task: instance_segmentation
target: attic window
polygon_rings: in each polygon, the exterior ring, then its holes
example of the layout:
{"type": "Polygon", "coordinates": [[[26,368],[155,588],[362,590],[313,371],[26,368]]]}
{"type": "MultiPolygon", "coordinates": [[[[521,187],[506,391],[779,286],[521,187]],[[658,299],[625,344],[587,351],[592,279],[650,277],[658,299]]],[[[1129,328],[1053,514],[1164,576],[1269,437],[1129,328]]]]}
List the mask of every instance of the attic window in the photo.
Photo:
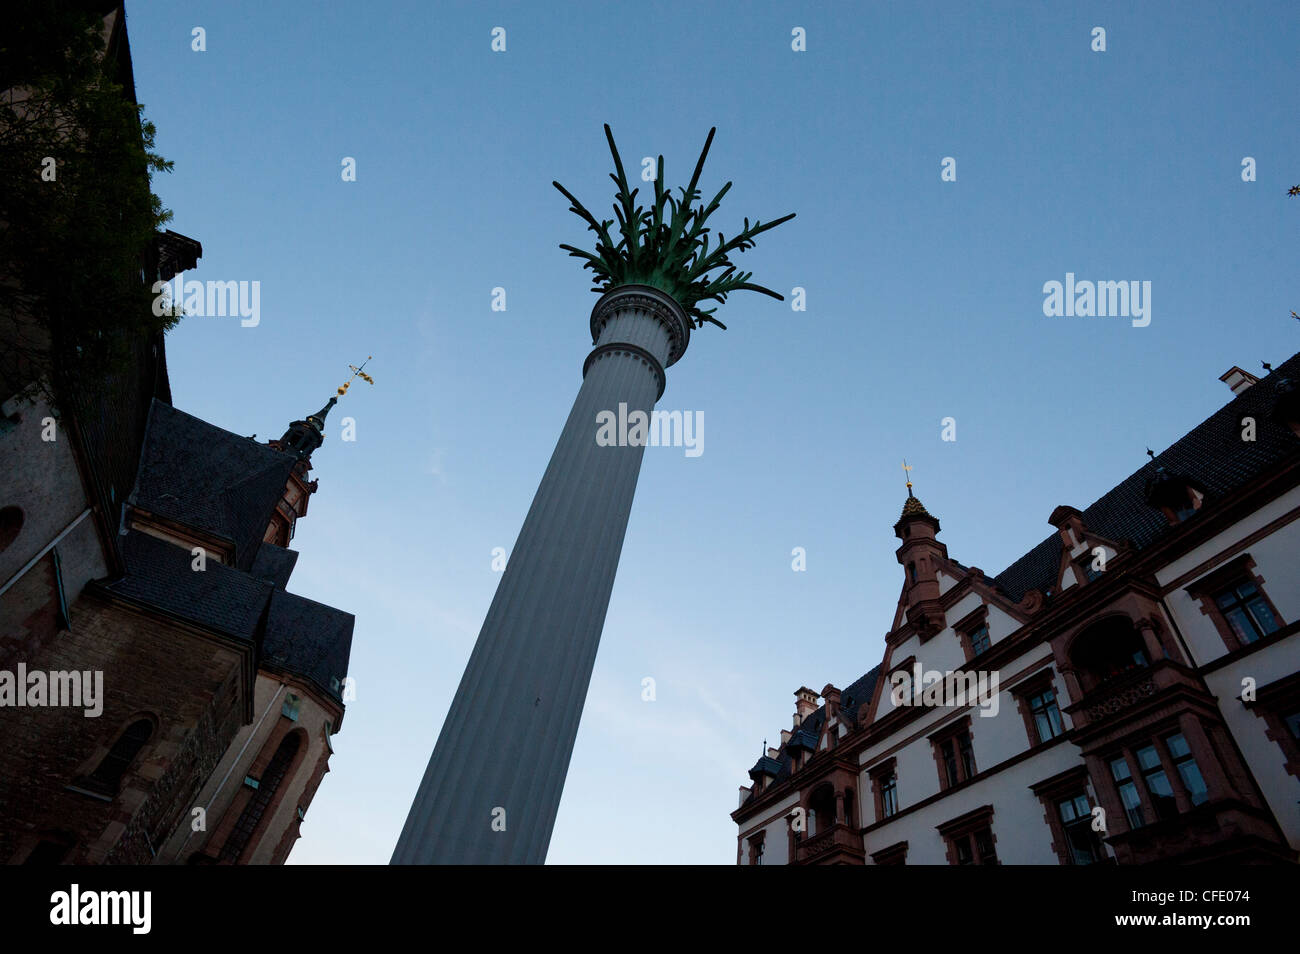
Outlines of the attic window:
{"type": "Polygon", "coordinates": [[[1095,581],[1103,575],[1103,570],[1094,566],[1098,562],[1092,551],[1087,551],[1076,561],[1075,565],[1086,581],[1091,582],[1095,581]]]}
{"type": "Polygon", "coordinates": [[[1183,522],[1191,517],[1201,508],[1204,498],[1204,491],[1200,486],[1188,478],[1179,475],[1171,474],[1160,467],[1147,483],[1145,496],[1148,503],[1162,511],[1171,525],[1183,522]]]}

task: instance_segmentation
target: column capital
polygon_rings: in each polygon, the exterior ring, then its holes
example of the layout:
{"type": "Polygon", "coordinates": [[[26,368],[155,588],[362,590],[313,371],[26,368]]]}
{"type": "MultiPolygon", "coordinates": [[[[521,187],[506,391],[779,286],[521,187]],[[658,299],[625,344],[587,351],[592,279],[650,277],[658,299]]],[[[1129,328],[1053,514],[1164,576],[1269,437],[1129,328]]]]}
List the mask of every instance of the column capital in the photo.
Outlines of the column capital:
{"type": "Polygon", "coordinates": [[[685,309],[670,295],[652,286],[640,284],[623,284],[615,287],[604,293],[593,307],[590,322],[593,344],[598,342],[602,330],[607,322],[619,312],[631,308],[641,309],[662,323],[669,336],[669,351],[664,367],[671,366],[684,355],[690,339],[691,321],[685,309]]]}

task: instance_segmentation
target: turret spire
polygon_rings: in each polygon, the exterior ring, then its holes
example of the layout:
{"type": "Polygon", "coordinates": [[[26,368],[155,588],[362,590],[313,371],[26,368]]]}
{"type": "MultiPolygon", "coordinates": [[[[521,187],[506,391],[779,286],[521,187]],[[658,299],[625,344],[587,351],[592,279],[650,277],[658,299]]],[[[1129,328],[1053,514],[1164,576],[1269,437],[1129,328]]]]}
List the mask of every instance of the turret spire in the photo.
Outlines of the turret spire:
{"type": "Polygon", "coordinates": [[[305,461],[309,459],[313,451],[322,445],[324,438],[324,422],[329,411],[348,390],[352,381],[359,377],[365,380],[373,386],[373,378],[363,370],[373,356],[368,356],[361,366],[348,365],[353,373],[321,409],[303,420],[292,422],[282,438],[277,442],[270,442],[280,449],[297,455],[300,460],[305,461]]]}

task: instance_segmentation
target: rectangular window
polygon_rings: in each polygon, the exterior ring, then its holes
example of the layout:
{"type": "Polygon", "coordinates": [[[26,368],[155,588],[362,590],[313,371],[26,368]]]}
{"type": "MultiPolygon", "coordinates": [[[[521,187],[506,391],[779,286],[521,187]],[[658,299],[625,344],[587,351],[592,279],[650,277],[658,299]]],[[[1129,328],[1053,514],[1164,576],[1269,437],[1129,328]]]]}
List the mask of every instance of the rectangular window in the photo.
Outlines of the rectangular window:
{"type": "Polygon", "coordinates": [[[1086,795],[1081,794],[1058,801],[1058,811],[1061,819],[1071,863],[1077,865],[1093,864],[1101,860],[1103,856],[1098,835],[1092,828],[1092,820],[1091,809],[1086,795]]]}
{"type": "Polygon", "coordinates": [[[963,732],[957,739],[959,749],[961,757],[962,765],[966,779],[973,777],[976,773],[971,738],[968,733],[963,732]]]}
{"type": "Polygon", "coordinates": [[[1039,742],[1044,742],[1063,734],[1064,730],[1054,691],[1050,688],[1029,698],[1030,711],[1036,728],[1039,742]]]}
{"type": "Polygon", "coordinates": [[[992,805],[985,805],[936,827],[947,846],[947,861],[953,865],[997,865],[997,861],[992,830],[993,810],[992,805]]]}
{"type": "Polygon", "coordinates": [[[1208,790],[1198,766],[1183,735],[1179,733],[1166,738],[1165,742],[1176,768],[1193,805],[1200,805],[1208,799],[1208,790]]]}
{"type": "Polygon", "coordinates": [[[953,842],[956,853],[958,865],[967,865],[974,864],[974,855],[971,846],[970,840],[968,836],[963,835],[955,838],[953,842]]]}
{"type": "Polygon", "coordinates": [[[1234,632],[1244,645],[1250,643],[1277,630],[1279,625],[1270,607],[1261,594],[1253,580],[1247,580],[1225,588],[1214,595],[1215,603],[1234,632]]]}
{"type": "Polygon", "coordinates": [[[958,784],[959,779],[954,739],[947,739],[941,745],[941,753],[948,787],[952,787],[958,784]]]}
{"type": "Polygon", "coordinates": [[[987,828],[977,830],[974,835],[980,865],[997,865],[997,860],[991,830],[987,828]]]}
{"type": "Polygon", "coordinates": [[[1154,745],[1147,745],[1135,751],[1150,798],[1157,818],[1162,820],[1176,817],[1178,813],[1172,786],[1164,770],[1154,745]]]}
{"type": "Polygon", "coordinates": [[[997,865],[997,859],[991,829],[987,828],[980,828],[969,834],[958,835],[951,838],[957,865],[997,865]]]}
{"type": "Polygon", "coordinates": [[[288,693],[282,705],[282,715],[294,721],[298,720],[300,705],[300,698],[294,694],[288,693]]]}
{"type": "Polygon", "coordinates": [[[974,777],[977,771],[972,745],[971,721],[968,715],[946,725],[928,738],[936,764],[941,790],[946,790],[964,783],[974,777]]]}
{"type": "Polygon", "coordinates": [[[1111,760],[1110,768],[1123,804],[1130,829],[1141,828],[1145,823],[1140,798],[1136,785],[1132,779],[1130,769],[1125,757],[1120,756],[1111,760]]]}
{"type": "Polygon", "coordinates": [[[980,624],[976,629],[972,630],[969,636],[973,654],[978,655],[988,650],[990,643],[990,638],[987,624],[980,624]]]}
{"type": "Polygon", "coordinates": [[[897,778],[895,774],[881,781],[881,792],[882,818],[888,818],[896,814],[898,809],[897,796],[897,778]]]}

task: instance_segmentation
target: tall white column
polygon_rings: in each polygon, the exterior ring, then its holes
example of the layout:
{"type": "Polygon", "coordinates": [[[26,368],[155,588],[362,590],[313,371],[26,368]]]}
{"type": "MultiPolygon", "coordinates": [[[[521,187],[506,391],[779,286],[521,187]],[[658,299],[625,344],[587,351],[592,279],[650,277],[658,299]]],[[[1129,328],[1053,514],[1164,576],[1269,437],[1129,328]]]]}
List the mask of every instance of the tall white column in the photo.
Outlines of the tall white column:
{"type": "Polygon", "coordinates": [[[689,343],[690,323],[684,310],[669,295],[644,285],[622,285],[604,294],[592,311],[591,328],[595,347],[586,360],[582,385],[515,544],[392,857],[392,864],[543,863],[548,847],[591,676],[637,482],[644,446],[598,446],[597,413],[641,410],[649,415],[664,389],[664,369],[679,359],[689,343]]]}

